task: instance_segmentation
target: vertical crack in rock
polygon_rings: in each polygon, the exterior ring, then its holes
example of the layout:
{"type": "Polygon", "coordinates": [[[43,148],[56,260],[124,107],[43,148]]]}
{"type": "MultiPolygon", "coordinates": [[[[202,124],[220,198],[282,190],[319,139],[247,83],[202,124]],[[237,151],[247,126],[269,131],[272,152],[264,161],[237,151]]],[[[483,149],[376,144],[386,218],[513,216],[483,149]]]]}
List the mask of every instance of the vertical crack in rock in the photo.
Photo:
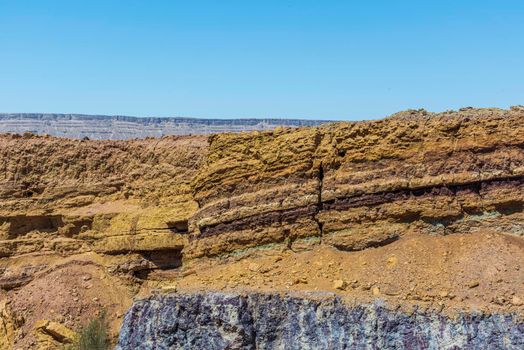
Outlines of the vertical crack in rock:
{"type": "Polygon", "coordinates": [[[323,223],[318,219],[317,215],[322,211],[323,207],[322,196],[323,186],[324,176],[324,172],[323,163],[321,162],[318,169],[318,194],[317,201],[316,212],[313,216],[313,220],[317,223],[319,229],[320,237],[320,241],[322,244],[323,228],[323,223]]]}
{"type": "MultiPolygon", "coordinates": [[[[324,165],[321,160],[316,173],[318,182],[317,191],[318,191],[317,196],[316,210],[314,214],[313,212],[312,218],[316,223],[318,227],[319,233],[319,240],[322,245],[323,229],[323,223],[318,219],[317,215],[322,211],[323,207],[322,195],[324,182],[324,165]]],[[[313,155],[313,166],[314,166],[318,157],[318,153],[322,142],[325,137],[332,137],[331,133],[327,132],[319,132],[318,129],[314,139],[315,147],[315,151],[313,155]]]]}

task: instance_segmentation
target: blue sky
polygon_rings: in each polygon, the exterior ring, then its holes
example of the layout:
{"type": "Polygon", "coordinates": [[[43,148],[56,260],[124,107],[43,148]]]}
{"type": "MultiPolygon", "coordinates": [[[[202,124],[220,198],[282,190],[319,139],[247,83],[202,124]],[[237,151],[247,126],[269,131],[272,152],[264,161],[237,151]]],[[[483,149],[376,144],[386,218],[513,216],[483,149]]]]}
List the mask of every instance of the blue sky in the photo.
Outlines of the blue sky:
{"type": "Polygon", "coordinates": [[[0,0],[0,112],[41,112],[107,114],[146,116],[243,117],[271,117],[356,120],[378,118],[407,108],[425,108],[433,112],[466,106],[501,107],[524,103],[524,1],[442,0],[413,1],[251,0],[235,1],[89,0],[47,1],[0,0]]]}

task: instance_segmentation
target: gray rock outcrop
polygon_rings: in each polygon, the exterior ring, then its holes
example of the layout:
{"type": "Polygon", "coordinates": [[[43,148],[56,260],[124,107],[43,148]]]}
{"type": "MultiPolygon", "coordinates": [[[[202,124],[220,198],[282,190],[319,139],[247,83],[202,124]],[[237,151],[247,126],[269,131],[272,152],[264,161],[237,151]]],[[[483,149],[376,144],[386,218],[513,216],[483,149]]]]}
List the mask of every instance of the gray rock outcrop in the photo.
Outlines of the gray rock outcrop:
{"type": "Polygon", "coordinates": [[[470,313],[458,313],[454,318],[435,312],[415,310],[410,315],[400,310],[390,310],[379,302],[369,305],[349,306],[337,297],[330,295],[315,295],[297,296],[258,293],[242,294],[206,293],[202,294],[182,294],[158,295],[136,302],[126,315],[121,331],[117,350],[140,349],[356,349],[524,349],[524,323],[513,315],[470,313]]]}
{"type": "Polygon", "coordinates": [[[115,140],[152,137],[160,137],[168,135],[210,134],[212,133],[271,130],[279,126],[295,127],[304,126],[315,126],[325,122],[324,121],[273,118],[263,119],[203,119],[175,117],[170,118],[114,116],[71,114],[53,114],[19,113],[4,114],[0,113],[0,133],[19,133],[30,132],[36,134],[48,134],[52,136],[74,138],[82,138],[115,140]]]}

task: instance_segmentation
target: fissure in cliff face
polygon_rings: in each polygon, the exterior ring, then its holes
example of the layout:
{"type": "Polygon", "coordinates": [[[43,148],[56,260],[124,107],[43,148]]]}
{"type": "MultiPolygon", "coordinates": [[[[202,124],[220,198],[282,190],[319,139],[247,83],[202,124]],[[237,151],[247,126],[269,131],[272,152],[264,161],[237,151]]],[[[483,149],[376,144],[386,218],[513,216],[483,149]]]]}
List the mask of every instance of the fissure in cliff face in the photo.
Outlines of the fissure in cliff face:
{"type": "MultiPolygon", "coordinates": [[[[73,330],[105,306],[113,317],[112,327],[115,337],[125,310],[131,305],[133,297],[149,295],[152,290],[164,288],[192,296],[169,299],[167,308],[192,308],[195,291],[222,290],[235,293],[264,290],[267,296],[275,293],[321,291],[356,301],[369,313],[376,300],[382,300],[389,309],[401,306],[431,307],[434,316],[442,309],[450,315],[480,310],[489,316],[474,327],[510,327],[498,318],[509,314],[515,334],[523,330],[514,315],[522,315],[524,295],[524,247],[524,108],[516,107],[510,110],[474,109],[438,114],[410,110],[379,121],[328,124],[316,127],[284,128],[261,132],[122,141],[69,140],[42,136],[0,135],[0,314],[5,326],[0,329],[0,347],[41,348],[59,346],[60,341],[44,334],[49,320],[73,330]]],[[[472,331],[447,318],[441,326],[467,333],[472,331]]],[[[137,340],[151,330],[147,324],[136,329],[137,340]]],[[[429,344],[439,344],[443,338],[426,334],[429,344]]],[[[405,314],[392,313],[396,322],[407,323],[405,314]]],[[[247,323],[257,335],[265,332],[255,323],[247,323]]],[[[126,318],[131,321],[141,310],[137,305],[126,318]]],[[[286,303],[300,303],[283,298],[278,306],[286,312],[286,303]]],[[[436,321],[430,316],[423,321],[432,326],[436,321]]],[[[483,338],[499,344],[496,335],[483,338]]],[[[354,313],[359,308],[346,308],[344,313],[354,313]]],[[[147,303],[168,303],[154,298],[147,303]]]]}

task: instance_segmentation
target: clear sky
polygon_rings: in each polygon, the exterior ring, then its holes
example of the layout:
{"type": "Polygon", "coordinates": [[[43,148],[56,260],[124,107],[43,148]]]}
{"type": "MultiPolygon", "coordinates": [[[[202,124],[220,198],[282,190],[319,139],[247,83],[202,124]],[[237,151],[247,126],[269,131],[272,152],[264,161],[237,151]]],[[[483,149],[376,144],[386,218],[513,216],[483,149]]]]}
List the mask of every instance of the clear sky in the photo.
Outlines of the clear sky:
{"type": "Polygon", "coordinates": [[[200,1],[74,0],[0,0],[0,112],[43,112],[133,115],[138,116],[247,117],[272,117],[355,120],[377,118],[408,108],[422,108],[438,111],[466,106],[501,107],[524,103],[524,1],[487,0],[385,0],[381,1],[285,0],[200,1]]]}

